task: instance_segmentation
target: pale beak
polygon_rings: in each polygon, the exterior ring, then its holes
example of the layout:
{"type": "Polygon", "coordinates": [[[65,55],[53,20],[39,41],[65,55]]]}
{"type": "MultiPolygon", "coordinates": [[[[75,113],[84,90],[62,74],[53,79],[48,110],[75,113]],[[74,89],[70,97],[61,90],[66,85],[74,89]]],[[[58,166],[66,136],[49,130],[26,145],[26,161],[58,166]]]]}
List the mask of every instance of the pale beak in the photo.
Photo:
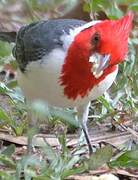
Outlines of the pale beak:
{"type": "Polygon", "coordinates": [[[110,54],[100,55],[102,54],[94,53],[91,57],[90,55],[89,62],[92,63],[92,70],[91,68],[93,75],[96,77],[94,78],[99,78],[103,73],[104,69],[106,69],[108,67],[110,58],[110,54]]]}

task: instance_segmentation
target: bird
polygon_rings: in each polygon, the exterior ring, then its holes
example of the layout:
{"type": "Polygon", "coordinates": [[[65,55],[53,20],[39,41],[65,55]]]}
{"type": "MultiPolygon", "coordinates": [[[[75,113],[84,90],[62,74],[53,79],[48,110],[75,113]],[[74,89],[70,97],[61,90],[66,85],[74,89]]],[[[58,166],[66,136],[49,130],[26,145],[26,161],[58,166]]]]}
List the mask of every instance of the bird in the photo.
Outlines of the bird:
{"type": "Polygon", "coordinates": [[[25,26],[21,27],[17,34],[15,42],[15,46],[13,50],[13,54],[15,57],[19,67],[17,74],[18,83],[27,99],[32,102],[39,100],[45,101],[52,106],[64,108],[73,108],[77,109],[77,114],[76,118],[80,121],[81,127],[83,129],[88,146],[90,154],[92,153],[92,148],[87,126],[88,114],[91,101],[96,99],[107,91],[114,81],[118,72],[118,65],[124,61],[128,51],[128,40],[130,32],[132,28],[133,13],[129,12],[128,14],[116,20],[112,20],[94,21],[86,22],[82,20],[72,19],[57,19],[35,22],[25,26]]]}

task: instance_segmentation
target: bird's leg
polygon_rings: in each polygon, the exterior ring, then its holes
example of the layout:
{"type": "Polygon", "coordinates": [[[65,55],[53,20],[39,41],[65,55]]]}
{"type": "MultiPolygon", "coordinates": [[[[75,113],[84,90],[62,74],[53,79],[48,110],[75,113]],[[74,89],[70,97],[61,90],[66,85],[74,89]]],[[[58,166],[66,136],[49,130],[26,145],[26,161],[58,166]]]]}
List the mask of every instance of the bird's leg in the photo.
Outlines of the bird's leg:
{"type": "Polygon", "coordinates": [[[83,106],[77,107],[78,115],[78,119],[81,120],[81,127],[84,133],[86,140],[89,150],[89,151],[90,156],[93,152],[93,150],[91,144],[90,137],[88,131],[87,124],[89,109],[90,105],[90,101],[87,105],[83,106]]]}
{"type": "Polygon", "coordinates": [[[90,137],[88,131],[87,125],[82,123],[82,127],[86,140],[89,150],[89,152],[90,156],[93,152],[92,145],[91,144],[90,137]]]}
{"type": "Polygon", "coordinates": [[[30,154],[31,154],[32,148],[32,137],[33,139],[32,134],[32,129],[33,125],[32,118],[32,112],[29,110],[27,114],[28,122],[28,133],[27,131],[28,136],[27,149],[27,153],[30,154]]]}
{"type": "Polygon", "coordinates": [[[37,118],[36,118],[30,108],[27,113],[28,115],[28,136],[27,149],[27,153],[30,154],[31,154],[33,145],[32,146],[32,141],[33,137],[37,132],[38,131],[37,126],[38,125],[37,122],[37,118]]]}

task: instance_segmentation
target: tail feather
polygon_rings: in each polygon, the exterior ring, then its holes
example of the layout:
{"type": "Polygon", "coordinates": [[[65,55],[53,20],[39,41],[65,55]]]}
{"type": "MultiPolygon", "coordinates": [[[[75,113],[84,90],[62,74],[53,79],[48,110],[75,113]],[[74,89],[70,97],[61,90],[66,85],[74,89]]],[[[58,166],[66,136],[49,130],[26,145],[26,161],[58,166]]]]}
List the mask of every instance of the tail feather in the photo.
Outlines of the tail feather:
{"type": "Polygon", "coordinates": [[[17,33],[14,31],[10,32],[0,32],[0,40],[3,41],[11,43],[16,41],[16,37],[17,33]]]}

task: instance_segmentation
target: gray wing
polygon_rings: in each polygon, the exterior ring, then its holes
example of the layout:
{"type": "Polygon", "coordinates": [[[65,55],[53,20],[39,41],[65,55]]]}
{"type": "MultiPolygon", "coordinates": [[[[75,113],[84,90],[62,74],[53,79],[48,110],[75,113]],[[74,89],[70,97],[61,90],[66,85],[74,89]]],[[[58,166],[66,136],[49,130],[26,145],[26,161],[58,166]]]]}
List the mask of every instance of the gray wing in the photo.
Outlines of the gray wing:
{"type": "Polygon", "coordinates": [[[40,60],[44,55],[49,53],[52,50],[59,47],[62,47],[63,43],[60,39],[61,35],[66,32],[68,34],[70,29],[76,27],[80,26],[86,23],[87,22],[79,20],[71,19],[60,19],[56,20],[51,20],[38,22],[22,27],[19,31],[17,35],[16,42],[16,44],[14,48],[13,53],[16,58],[18,63],[21,70],[21,71],[25,71],[26,66],[29,62],[34,61],[40,60]]]}

